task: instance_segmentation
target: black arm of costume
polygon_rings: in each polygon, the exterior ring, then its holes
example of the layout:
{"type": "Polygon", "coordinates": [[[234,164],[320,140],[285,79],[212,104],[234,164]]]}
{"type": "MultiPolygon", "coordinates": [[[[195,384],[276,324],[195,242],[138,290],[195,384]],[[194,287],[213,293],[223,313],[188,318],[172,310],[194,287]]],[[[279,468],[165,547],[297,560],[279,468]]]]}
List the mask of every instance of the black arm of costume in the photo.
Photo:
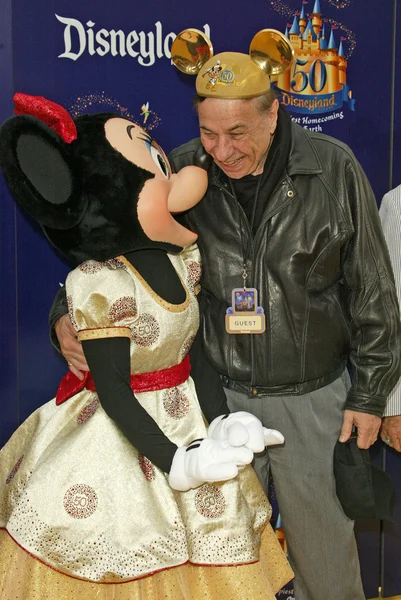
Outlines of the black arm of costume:
{"type": "Polygon", "coordinates": [[[199,329],[190,351],[191,369],[191,376],[194,382],[199,402],[204,416],[209,424],[216,417],[230,412],[228,406],[221,380],[219,375],[207,360],[203,350],[201,332],[199,329]]]}
{"type": "Polygon", "coordinates": [[[115,423],[132,445],[155,465],[167,473],[170,471],[171,465],[177,446],[167,438],[152,418],[140,404],[130,388],[130,340],[126,338],[104,338],[93,340],[86,340],[82,342],[83,350],[95,383],[97,393],[101,404],[106,413],[115,423]]]}
{"type": "Polygon", "coordinates": [[[53,346],[60,354],[60,347],[55,331],[55,325],[58,320],[67,313],[68,313],[68,309],[65,285],[59,289],[56,295],[50,310],[49,317],[50,339],[53,346]]]}

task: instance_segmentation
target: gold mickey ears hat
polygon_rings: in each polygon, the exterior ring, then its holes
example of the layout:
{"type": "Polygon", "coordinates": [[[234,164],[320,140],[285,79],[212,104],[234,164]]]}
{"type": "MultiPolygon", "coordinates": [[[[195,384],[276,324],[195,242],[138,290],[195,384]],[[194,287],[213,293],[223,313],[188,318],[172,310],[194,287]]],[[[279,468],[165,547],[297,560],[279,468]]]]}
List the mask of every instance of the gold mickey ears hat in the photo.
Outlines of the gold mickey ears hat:
{"type": "Polygon", "coordinates": [[[216,98],[245,99],[262,95],[270,89],[270,76],[276,76],[289,69],[293,61],[294,51],[289,41],[281,32],[271,29],[265,29],[258,32],[252,40],[248,54],[233,52],[224,52],[213,56],[213,47],[209,39],[202,31],[195,29],[187,29],[178,34],[171,47],[171,58],[176,67],[184,73],[196,75],[196,91],[199,96],[216,98]]]}

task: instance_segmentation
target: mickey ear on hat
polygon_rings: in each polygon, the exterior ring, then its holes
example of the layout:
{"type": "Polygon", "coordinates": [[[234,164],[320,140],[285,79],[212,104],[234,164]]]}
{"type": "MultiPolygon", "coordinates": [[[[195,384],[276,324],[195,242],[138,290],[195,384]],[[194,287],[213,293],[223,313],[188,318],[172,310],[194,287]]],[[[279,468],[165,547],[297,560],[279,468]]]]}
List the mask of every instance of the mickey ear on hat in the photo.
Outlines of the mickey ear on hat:
{"type": "Polygon", "coordinates": [[[213,47],[211,41],[202,31],[192,28],[183,30],[179,33],[173,42],[171,48],[171,59],[175,66],[183,73],[193,75],[197,75],[200,70],[203,66],[213,55],[213,47]]]}
{"type": "Polygon", "coordinates": [[[294,51],[288,39],[279,31],[272,29],[264,29],[256,33],[250,44],[249,53],[253,61],[265,72],[270,76],[276,76],[286,71],[291,66],[294,56],[294,51]]]}

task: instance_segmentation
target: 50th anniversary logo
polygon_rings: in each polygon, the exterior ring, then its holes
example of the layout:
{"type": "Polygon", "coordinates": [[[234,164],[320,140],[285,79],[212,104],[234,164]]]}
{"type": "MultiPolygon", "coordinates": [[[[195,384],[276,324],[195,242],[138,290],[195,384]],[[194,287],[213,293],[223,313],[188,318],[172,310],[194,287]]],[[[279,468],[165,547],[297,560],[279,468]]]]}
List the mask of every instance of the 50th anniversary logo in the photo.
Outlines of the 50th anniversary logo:
{"type": "MultiPolygon", "coordinates": [[[[347,82],[347,70],[348,64],[345,46],[348,40],[347,36],[340,35],[340,27],[334,19],[326,18],[322,12],[320,0],[297,0],[298,8],[293,10],[282,2],[271,2],[272,8],[284,15],[292,18],[286,25],[284,34],[290,41],[294,49],[295,57],[293,66],[286,72],[280,75],[272,82],[272,86],[279,94],[281,102],[292,113],[300,113],[305,116],[293,116],[293,120],[313,130],[322,131],[321,124],[327,121],[344,118],[344,114],[342,109],[345,103],[351,111],[355,111],[355,101],[352,97],[352,92],[347,82]]],[[[354,44],[354,38],[349,41],[354,44]]]]}

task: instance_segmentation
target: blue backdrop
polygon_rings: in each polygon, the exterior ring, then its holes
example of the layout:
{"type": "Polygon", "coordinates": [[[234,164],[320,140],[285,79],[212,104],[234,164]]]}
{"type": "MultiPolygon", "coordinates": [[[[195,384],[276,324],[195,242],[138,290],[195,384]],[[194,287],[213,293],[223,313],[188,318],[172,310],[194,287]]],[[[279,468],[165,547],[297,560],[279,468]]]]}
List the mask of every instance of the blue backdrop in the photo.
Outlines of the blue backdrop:
{"type": "MultiPolygon", "coordinates": [[[[167,151],[197,135],[197,121],[190,104],[194,89],[194,78],[180,74],[171,64],[169,48],[176,33],[189,26],[205,30],[210,36],[216,52],[231,50],[247,52],[252,36],[262,28],[271,27],[286,33],[297,45],[294,82],[279,79],[276,83],[291,114],[302,125],[337,137],[350,145],[368,175],[378,201],[388,189],[400,184],[401,130],[400,73],[394,68],[401,60],[401,46],[395,35],[401,24],[401,15],[396,13],[397,0],[294,0],[210,1],[187,4],[181,0],[136,2],[85,0],[41,0],[39,4],[28,0],[2,0],[0,7],[0,121],[12,114],[12,95],[16,91],[45,96],[62,104],[74,114],[102,110],[117,110],[142,122],[142,106],[149,102],[150,115],[147,124],[156,138],[167,151]],[[309,17],[314,18],[315,30],[307,29],[309,17]],[[331,102],[325,108],[323,98],[331,102]]],[[[43,239],[36,225],[15,206],[2,179],[0,179],[0,224],[1,272],[0,321],[1,325],[0,368],[1,403],[0,444],[4,443],[17,426],[37,407],[53,396],[66,367],[49,345],[47,321],[48,310],[59,285],[65,278],[68,267],[43,239]]],[[[380,549],[379,523],[360,523],[357,528],[365,588],[368,597],[376,596],[380,578],[380,555],[384,556],[384,596],[401,594],[400,554],[401,532],[399,524],[386,526],[380,549]]],[[[387,455],[387,468],[398,485],[397,518],[401,521],[400,456],[391,451],[387,455]]],[[[376,446],[377,460],[381,460],[382,447],[376,446]]],[[[279,597],[292,598],[290,588],[279,597]]]]}

